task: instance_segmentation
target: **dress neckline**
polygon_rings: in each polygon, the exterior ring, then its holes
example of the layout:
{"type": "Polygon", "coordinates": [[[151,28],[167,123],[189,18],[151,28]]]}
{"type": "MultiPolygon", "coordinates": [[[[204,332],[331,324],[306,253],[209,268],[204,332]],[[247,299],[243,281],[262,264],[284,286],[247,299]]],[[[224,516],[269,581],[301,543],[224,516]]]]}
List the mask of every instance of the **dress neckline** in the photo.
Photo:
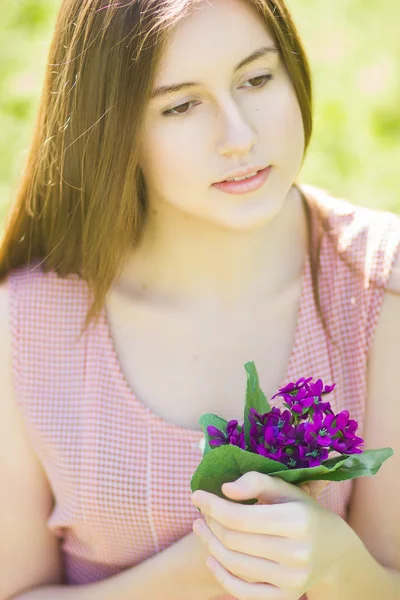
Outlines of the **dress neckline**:
{"type": "MultiPolygon", "coordinates": [[[[106,358],[108,365],[115,376],[116,383],[123,397],[134,404],[135,408],[151,423],[167,429],[172,433],[177,433],[197,441],[204,437],[204,433],[200,426],[195,429],[182,426],[167,420],[151,409],[138,397],[128,382],[123,371],[115,346],[107,313],[107,308],[104,302],[100,322],[105,342],[106,358]]],[[[301,289],[293,342],[287,365],[285,374],[278,388],[279,389],[288,384],[295,375],[295,366],[298,361],[297,351],[304,328],[307,324],[306,308],[313,302],[311,268],[309,252],[307,247],[303,265],[301,289]]],[[[313,208],[309,204],[307,196],[312,192],[300,186],[299,191],[303,202],[311,211],[311,220],[315,220],[313,208]]],[[[277,406],[281,401],[280,396],[272,400],[267,398],[271,406],[277,406]]],[[[314,221],[312,228],[316,225],[314,221]]]]}
{"type": "MultiPolygon", "coordinates": [[[[117,385],[124,397],[133,402],[138,410],[152,422],[176,432],[200,439],[204,434],[200,426],[195,429],[190,428],[173,423],[163,418],[141,401],[129,384],[122,369],[111,332],[110,324],[108,319],[106,306],[104,304],[100,322],[102,328],[106,346],[106,357],[111,370],[115,375],[117,385]]],[[[308,252],[306,252],[303,269],[301,290],[293,344],[288,361],[285,375],[278,389],[289,383],[293,371],[299,339],[304,325],[304,319],[305,307],[308,302],[311,285],[310,261],[308,252]]],[[[278,397],[273,400],[268,399],[272,406],[280,402],[278,397]]]]}

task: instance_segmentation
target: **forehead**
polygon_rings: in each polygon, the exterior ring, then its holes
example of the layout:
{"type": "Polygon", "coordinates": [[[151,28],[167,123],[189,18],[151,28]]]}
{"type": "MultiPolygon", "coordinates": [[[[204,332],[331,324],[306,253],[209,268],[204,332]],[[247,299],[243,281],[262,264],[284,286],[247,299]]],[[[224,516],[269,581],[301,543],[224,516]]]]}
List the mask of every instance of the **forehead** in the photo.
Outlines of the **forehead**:
{"type": "Polygon", "coordinates": [[[247,0],[200,0],[193,8],[191,13],[186,16],[172,29],[157,71],[168,76],[181,76],[185,73],[192,74],[194,68],[199,69],[204,64],[209,69],[211,65],[221,65],[225,62],[235,64],[242,58],[263,45],[274,45],[274,41],[263,18],[259,15],[251,2],[247,0]]]}

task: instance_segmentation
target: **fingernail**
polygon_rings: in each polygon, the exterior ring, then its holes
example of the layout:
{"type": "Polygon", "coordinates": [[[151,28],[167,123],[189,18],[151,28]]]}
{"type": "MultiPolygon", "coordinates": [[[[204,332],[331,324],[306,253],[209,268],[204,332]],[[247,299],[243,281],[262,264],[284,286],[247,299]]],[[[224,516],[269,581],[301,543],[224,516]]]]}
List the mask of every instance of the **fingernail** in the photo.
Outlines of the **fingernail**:
{"type": "Polygon", "coordinates": [[[191,499],[194,504],[199,507],[201,504],[203,499],[203,495],[201,493],[195,492],[192,495],[191,499]]]}
{"type": "Polygon", "coordinates": [[[199,519],[195,521],[193,525],[193,530],[195,533],[199,533],[203,531],[204,529],[204,525],[201,519],[199,519]]]}

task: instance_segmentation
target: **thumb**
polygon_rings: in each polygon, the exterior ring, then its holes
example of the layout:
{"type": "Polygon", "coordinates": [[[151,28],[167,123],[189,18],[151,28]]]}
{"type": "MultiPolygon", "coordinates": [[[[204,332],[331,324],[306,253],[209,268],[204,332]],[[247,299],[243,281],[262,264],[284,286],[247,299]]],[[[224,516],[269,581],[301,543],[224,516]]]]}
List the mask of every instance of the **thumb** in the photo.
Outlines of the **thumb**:
{"type": "Polygon", "coordinates": [[[242,500],[259,499],[261,503],[276,503],[299,499],[304,499],[304,492],[297,487],[277,477],[253,471],[249,471],[233,482],[228,482],[223,484],[221,489],[224,495],[236,500],[242,500]]]}

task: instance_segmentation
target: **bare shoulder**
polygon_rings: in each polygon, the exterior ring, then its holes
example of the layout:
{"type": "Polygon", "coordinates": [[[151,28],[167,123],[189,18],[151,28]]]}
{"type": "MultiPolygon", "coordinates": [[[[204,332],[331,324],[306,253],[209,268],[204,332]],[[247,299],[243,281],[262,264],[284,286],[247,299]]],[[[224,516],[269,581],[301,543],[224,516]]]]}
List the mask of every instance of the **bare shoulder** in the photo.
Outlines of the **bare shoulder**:
{"type": "Polygon", "coordinates": [[[8,279],[0,283],[0,378],[1,382],[0,399],[0,586],[0,600],[11,597],[29,589],[45,584],[61,582],[62,578],[61,562],[58,541],[47,528],[46,522],[52,508],[53,502],[52,492],[42,467],[30,444],[23,420],[17,405],[13,387],[11,333],[9,321],[10,312],[9,302],[8,279]]]}
{"type": "Polygon", "coordinates": [[[398,507],[400,503],[400,437],[398,433],[398,425],[400,417],[400,395],[397,383],[400,364],[400,251],[394,262],[380,311],[368,358],[366,412],[363,436],[366,449],[372,449],[390,446],[395,452],[383,465],[374,477],[363,477],[355,480],[349,511],[348,522],[359,535],[373,556],[384,566],[400,570],[400,521],[398,517],[398,507]]]}

